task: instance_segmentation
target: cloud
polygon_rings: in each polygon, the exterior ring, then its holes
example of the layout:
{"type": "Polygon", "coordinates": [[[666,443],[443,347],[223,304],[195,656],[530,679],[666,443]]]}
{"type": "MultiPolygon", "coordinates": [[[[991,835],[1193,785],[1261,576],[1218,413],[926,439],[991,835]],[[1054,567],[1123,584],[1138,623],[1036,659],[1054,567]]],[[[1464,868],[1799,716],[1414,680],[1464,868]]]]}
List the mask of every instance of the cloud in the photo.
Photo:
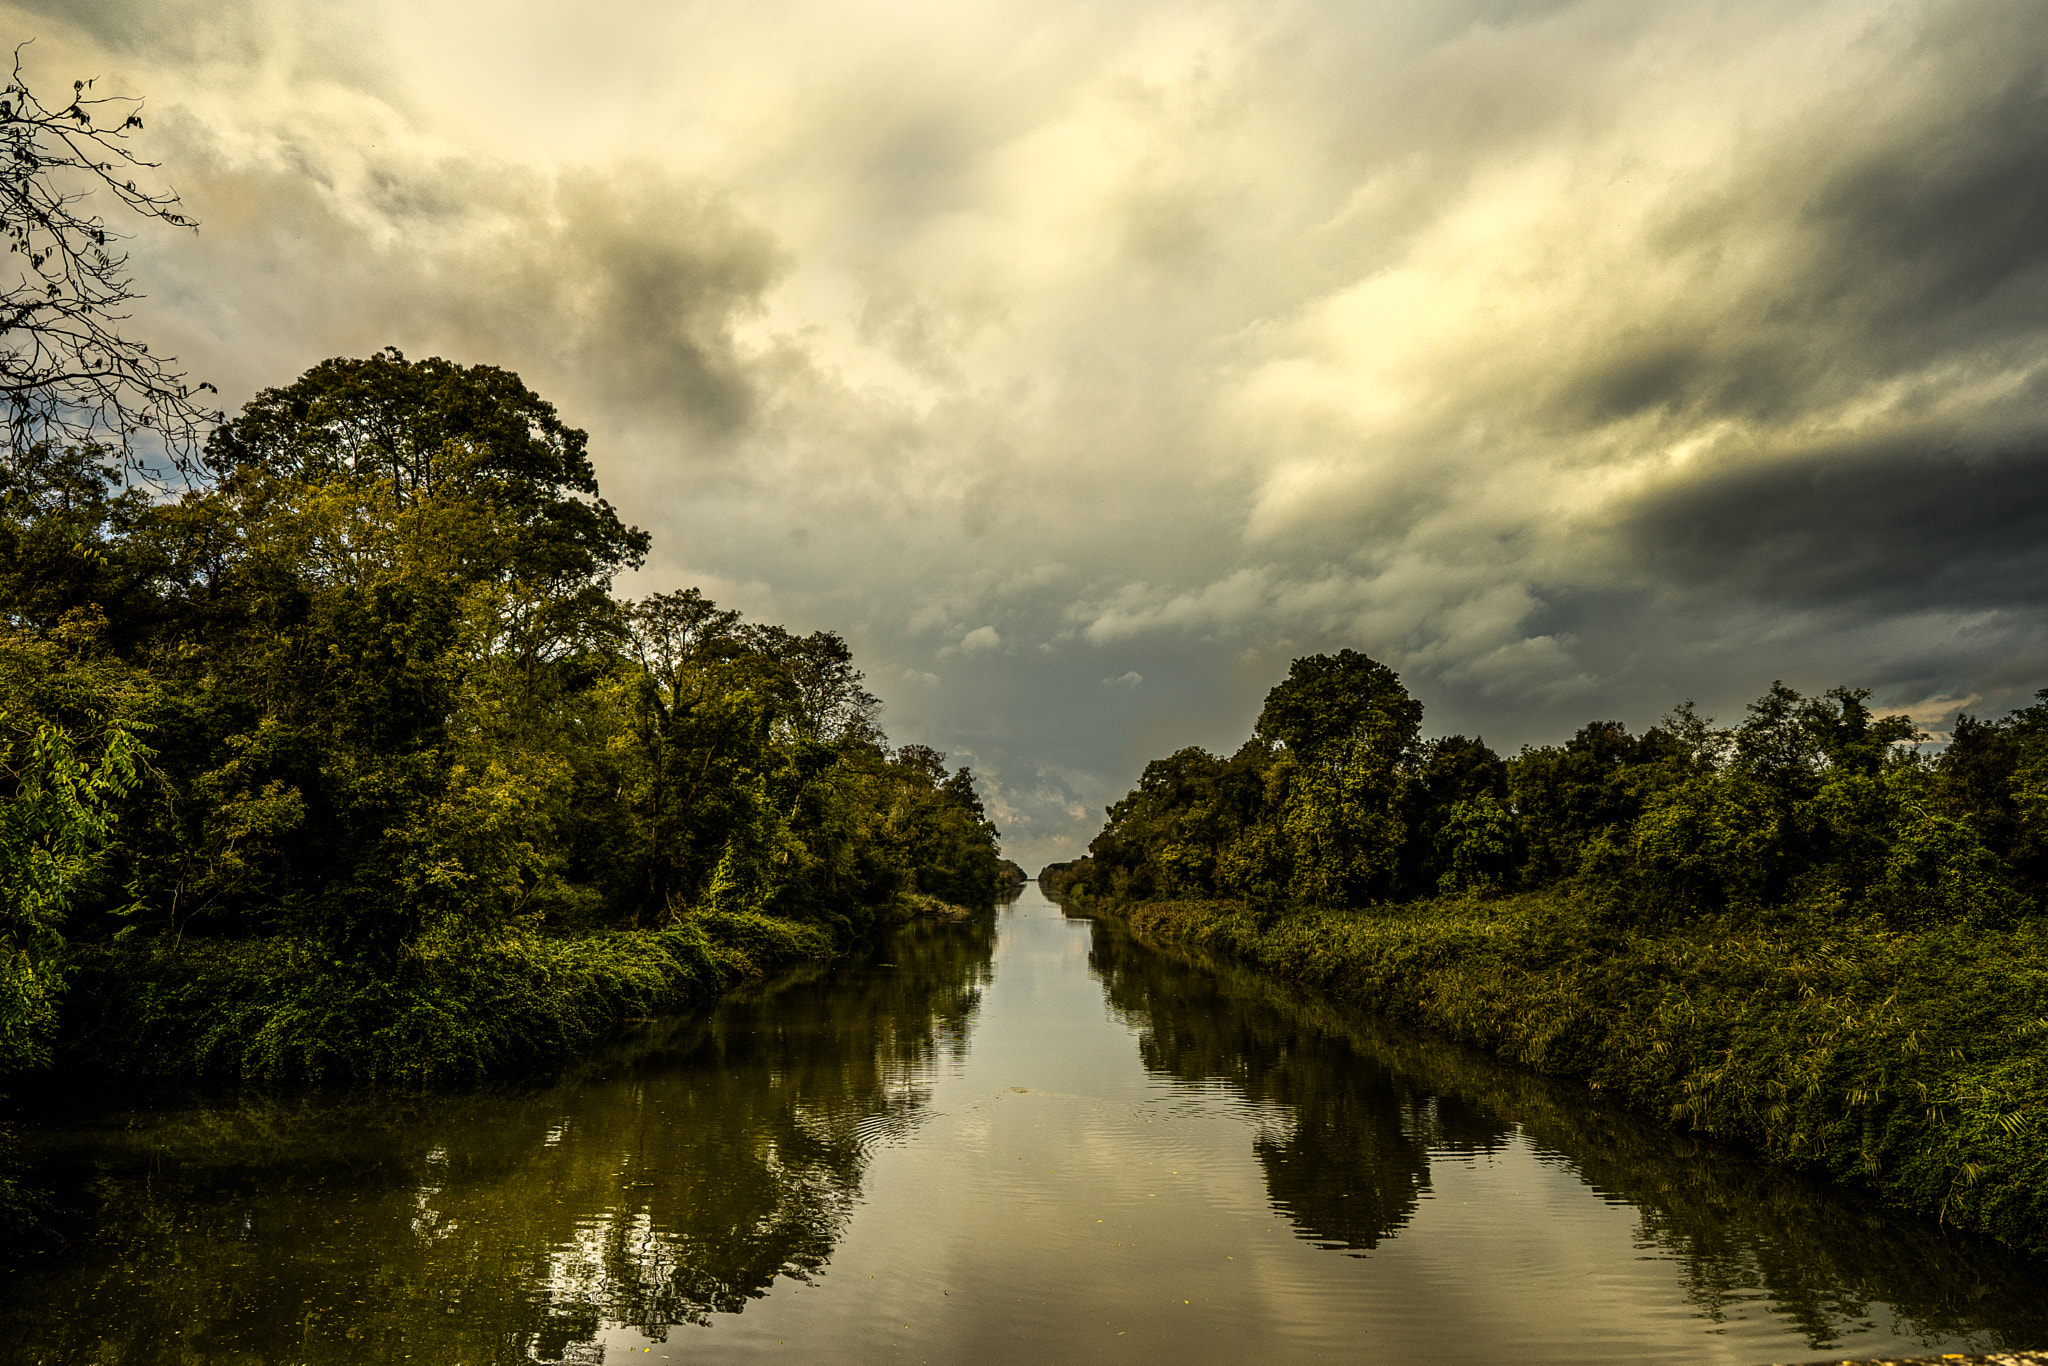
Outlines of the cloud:
{"type": "Polygon", "coordinates": [[[1121,687],[1134,690],[1144,682],[1144,676],[1136,671],[1129,671],[1119,676],[1107,677],[1101,680],[1104,687],[1121,687]]]}
{"type": "Polygon", "coordinates": [[[40,70],[78,70],[150,97],[150,148],[206,226],[198,236],[140,233],[131,245],[147,302],[134,321],[234,401],[324,358],[387,345],[512,367],[590,434],[606,493],[657,542],[633,592],[697,583],[751,614],[844,633],[888,697],[892,731],[975,757],[1021,862],[1073,854],[1148,758],[1188,743],[1231,747],[1293,655],[1350,646],[1396,666],[1440,730],[1482,731],[1499,747],[1558,739],[1596,715],[1647,724],[1682,696],[1729,716],[1777,677],[1809,689],[1859,682],[1896,708],[1974,695],[1988,713],[2028,698],[2048,659],[2048,182],[2048,76],[2027,0],[1942,0],[1919,6],[1460,1],[1432,5],[1080,3],[699,10],[608,0],[568,27],[538,3],[321,6],[277,0],[140,6],[7,5],[40,70]]]}
{"type": "Polygon", "coordinates": [[[1625,514],[1630,553],[1645,567],[1674,581],[1795,605],[1827,604],[1875,615],[1932,608],[1962,611],[2024,607],[2048,600],[2048,447],[1973,455],[1956,449],[1959,433],[1945,438],[1859,446],[1846,444],[1676,481],[1639,499],[1625,514]]]}
{"type": "Polygon", "coordinates": [[[1929,697],[1907,704],[1872,708],[1873,714],[1880,716],[1906,716],[1920,726],[1928,738],[1938,743],[1948,743],[1953,727],[1942,727],[1938,724],[1982,700],[1980,694],[1972,693],[1967,695],[1929,697]]]}

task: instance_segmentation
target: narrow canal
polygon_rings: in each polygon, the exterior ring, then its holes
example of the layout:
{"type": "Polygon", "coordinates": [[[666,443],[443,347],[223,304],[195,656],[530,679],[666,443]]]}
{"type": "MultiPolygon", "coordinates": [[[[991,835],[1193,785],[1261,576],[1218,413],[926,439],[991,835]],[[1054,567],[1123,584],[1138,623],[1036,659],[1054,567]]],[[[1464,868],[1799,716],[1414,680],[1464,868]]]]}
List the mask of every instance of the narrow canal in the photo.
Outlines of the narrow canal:
{"type": "Polygon", "coordinates": [[[663,1023],[548,1084],[440,1096],[304,1098],[99,1112],[26,1134],[97,1230],[0,1284],[0,1360],[22,1363],[502,1363],[527,1361],[1110,1362],[1743,1363],[2048,1344],[2047,1268],[1874,1210],[1640,1122],[1587,1096],[1286,993],[1247,975],[1137,946],[1110,925],[1068,915],[1032,888],[978,924],[910,929],[868,958],[767,985],[694,1020],[663,1023]]]}

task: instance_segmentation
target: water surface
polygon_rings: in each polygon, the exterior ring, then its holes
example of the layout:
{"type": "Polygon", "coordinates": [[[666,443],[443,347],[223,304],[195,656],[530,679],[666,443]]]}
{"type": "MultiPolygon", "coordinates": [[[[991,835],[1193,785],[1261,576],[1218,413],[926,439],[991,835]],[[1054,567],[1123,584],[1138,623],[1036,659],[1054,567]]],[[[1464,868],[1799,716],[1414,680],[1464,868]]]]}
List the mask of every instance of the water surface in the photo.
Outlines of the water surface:
{"type": "Polygon", "coordinates": [[[29,1134],[94,1231],[0,1286],[0,1360],[29,1363],[504,1363],[530,1361],[1276,1362],[1346,1360],[1741,1363],[2048,1344],[2043,1267],[1774,1173],[1614,1111],[1580,1089],[1530,1078],[1228,969],[1135,945],[1112,926],[1065,914],[1030,888],[998,914],[966,926],[917,926],[862,960],[813,970],[729,1000],[704,1017],[655,1026],[550,1083],[459,1095],[220,1102],[87,1114],[29,1134]]]}

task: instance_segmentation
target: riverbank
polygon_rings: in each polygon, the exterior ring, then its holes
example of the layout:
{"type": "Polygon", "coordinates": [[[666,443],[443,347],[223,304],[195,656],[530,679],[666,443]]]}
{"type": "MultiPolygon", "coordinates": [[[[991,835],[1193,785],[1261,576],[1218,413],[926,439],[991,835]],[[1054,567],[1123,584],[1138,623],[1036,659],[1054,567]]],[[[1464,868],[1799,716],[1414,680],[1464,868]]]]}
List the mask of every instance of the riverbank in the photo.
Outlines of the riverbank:
{"type": "Polygon", "coordinates": [[[1235,902],[1179,900],[1105,907],[1146,938],[1200,947],[1551,1075],[1579,1080],[1671,1124],[1870,1191],[1889,1202],[2038,1255],[2048,1254],[2048,931],[2033,921],[2003,931],[1944,925],[1913,932],[1782,915],[1748,920],[1707,918],[1655,930],[1617,925],[1578,895],[1556,891],[1492,899],[1449,898],[1350,912],[1256,913],[1235,902]]]}
{"type": "MultiPolygon", "coordinates": [[[[821,926],[753,913],[703,913],[674,928],[574,936],[513,935],[478,944],[427,941],[411,948],[389,974],[325,957],[306,941],[287,939],[90,946],[75,953],[55,1048],[58,1069],[154,1079],[264,1083],[464,1081],[553,1065],[569,1060],[636,1019],[684,1010],[795,962],[828,958],[845,947],[821,926]]],[[[961,920],[972,912],[933,897],[907,894],[875,912],[878,929],[920,919],[961,920]]]]}

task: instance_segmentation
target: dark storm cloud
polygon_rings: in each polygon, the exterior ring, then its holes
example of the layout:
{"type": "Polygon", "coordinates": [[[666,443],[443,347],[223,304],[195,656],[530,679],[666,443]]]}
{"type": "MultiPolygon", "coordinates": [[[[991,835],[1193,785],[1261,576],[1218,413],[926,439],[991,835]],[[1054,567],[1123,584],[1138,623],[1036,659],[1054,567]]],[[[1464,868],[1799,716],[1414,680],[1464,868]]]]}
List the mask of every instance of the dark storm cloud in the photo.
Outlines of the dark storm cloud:
{"type": "Polygon", "coordinates": [[[2035,608],[2048,600],[2048,437],[2030,448],[1977,457],[1916,450],[1841,451],[1813,454],[1701,479],[1646,500],[1635,509],[1627,529],[1631,551],[1651,574],[1688,589],[1808,607],[1839,607],[1864,615],[1946,610],[1959,612],[2035,608]]]}
{"type": "MultiPolygon", "coordinates": [[[[1655,642],[1675,658],[1701,647],[1775,671],[1846,674],[1900,697],[1976,693],[2001,706],[2025,699],[2042,664],[2048,581],[2048,146],[2048,75],[2023,6],[1949,6],[1920,36],[1895,78],[1905,97],[1818,110],[1807,135],[1773,148],[1745,179],[1677,210],[1651,243],[1665,253],[1724,249],[1779,224],[1775,268],[1702,327],[1674,320],[1598,357],[1560,390],[1560,410],[1581,412],[1588,424],[1651,415],[1658,423],[1736,421],[1741,434],[1608,508],[1622,532],[1606,565],[1616,583],[1638,582],[1680,623],[1616,605],[1609,619],[1636,624],[1603,640],[1598,625],[1582,623],[1581,649],[1615,676],[1628,671],[1622,637],[1655,642]]],[[[1586,594],[1557,593],[1554,620],[1586,594]]]]}
{"type": "Polygon", "coordinates": [[[1987,342],[2012,331],[2039,333],[2048,297],[2048,70],[2038,39],[2039,11],[2028,6],[2021,29],[2007,22],[1951,33],[1942,60],[1950,98],[1927,110],[1927,122],[1891,129],[1897,139],[1840,168],[1814,195],[1805,214],[1839,250],[1816,265],[1834,265],[1822,298],[1834,304],[1868,300],[1873,323],[1911,329],[1936,328],[1906,334],[1921,345],[1987,342]]]}
{"type": "MultiPolygon", "coordinates": [[[[386,32],[392,11],[377,2],[341,8],[279,0],[171,0],[145,5],[34,1],[8,7],[15,27],[43,35],[38,61],[113,70],[116,87],[149,96],[152,112],[145,148],[203,226],[196,240],[141,233],[131,248],[153,296],[139,318],[189,355],[209,352],[206,374],[235,398],[324,356],[396,343],[406,351],[525,366],[584,410],[603,404],[676,426],[699,455],[750,422],[762,388],[732,334],[788,266],[788,252],[704,180],[648,158],[541,167],[447,141],[424,110],[464,54],[399,51],[386,32]]],[[[518,116],[558,118],[536,98],[518,116]]]]}
{"type": "Polygon", "coordinates": [[[718,436],[746,427],[759,400],[757,377],[736,347],[733,331],[787,266],[786,251],[717,196],[671,180],[656,166],[568,174],[537,191],[540,202],[518,206],[519,232],[502,243],[507,259],[497,290],[476,299],[474,325],[488,326],[491,309],[529,313],[597,394],[718,436]]]}
{"type": "Polygon", "coordinates": [[[234,349],[244,389],[290,380],[275,369],[394,342],[410,353],[442,351],[457,359],[517,364],[567,402],[572,420],[588,422],[594,409],[612,407],[671,425],[698,451],[748,425],[759,401],[760,382],[733,334],[785,268],[786,252],[716,193],[654,164],[544,172],[485,161],[356,147],[316,125],[277,140],[263,160],[240,156],[200,130],[187,130],[179,159],[187,171],[186,203],[210,228],[191,245],[154,239],[137,244],[170,308],[162,324],[186,351],[206,344],[191,334],[206,326],[245,342],[234,349]],[[248,327],[280,295],[292,300],[285,346],[251,349],[248,327]],[[238,270],[225,257],[247,257],[257,235],[272,245],[238,270]]]}

